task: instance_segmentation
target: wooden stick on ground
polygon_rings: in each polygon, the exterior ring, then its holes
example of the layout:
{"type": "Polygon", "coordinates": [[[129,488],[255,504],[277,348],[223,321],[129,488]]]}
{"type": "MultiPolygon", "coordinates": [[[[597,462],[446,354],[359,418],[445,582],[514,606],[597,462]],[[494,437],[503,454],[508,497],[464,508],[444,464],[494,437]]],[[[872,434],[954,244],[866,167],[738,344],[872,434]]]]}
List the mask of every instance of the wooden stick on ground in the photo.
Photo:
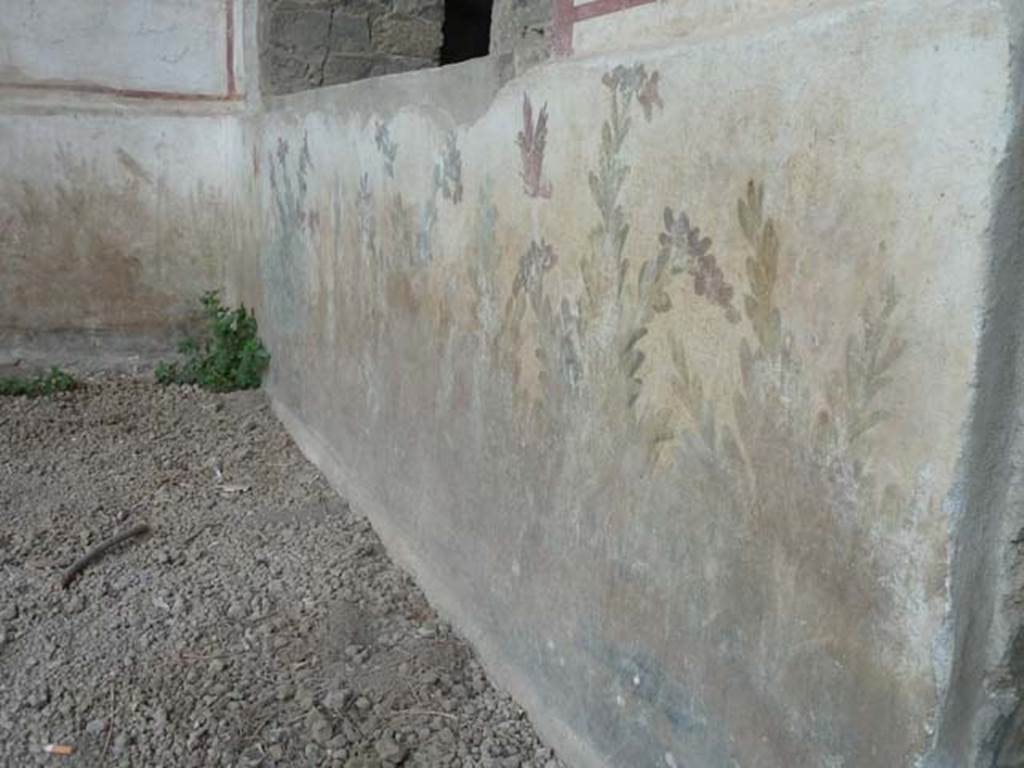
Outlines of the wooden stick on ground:
{"type": "Polygon", "coordinates": [[[150,525],[143,523],[132,528],[95,547],[71,566],[65,573],[62,580],[62,588],[66,589],[85,568],[102,557],[107,551],[126,540],[150,532],[150,525]]]}

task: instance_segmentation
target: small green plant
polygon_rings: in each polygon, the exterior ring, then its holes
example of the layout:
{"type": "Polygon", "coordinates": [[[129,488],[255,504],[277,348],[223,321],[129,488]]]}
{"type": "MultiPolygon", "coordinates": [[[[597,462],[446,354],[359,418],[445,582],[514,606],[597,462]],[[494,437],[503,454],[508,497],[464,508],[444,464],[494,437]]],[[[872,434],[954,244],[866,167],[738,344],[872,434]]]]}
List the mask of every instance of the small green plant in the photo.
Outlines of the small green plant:
{"type": "Polygon", "coordinates": [[[80,385],[73,377],[54,366],[48,373],[38,375],[34,377],[0,377],[0,396],[16,396],[37,397],[75,390],[80,385]]]}
{"type": "Polygon", "coordinates": [[[179,346],[178,351],[186,358],[181,362],[160,362],[155,371],[157,381],[162,384],[195,384],[204,389],[219,392],[258,388],[271,356],[257,336],[257,322],[253,314],[243,306],[234,310],[223,307],[217,290],[205,293],[201,300],[207,321],[207,331],[201,339],[187,338],[179,346]]]}

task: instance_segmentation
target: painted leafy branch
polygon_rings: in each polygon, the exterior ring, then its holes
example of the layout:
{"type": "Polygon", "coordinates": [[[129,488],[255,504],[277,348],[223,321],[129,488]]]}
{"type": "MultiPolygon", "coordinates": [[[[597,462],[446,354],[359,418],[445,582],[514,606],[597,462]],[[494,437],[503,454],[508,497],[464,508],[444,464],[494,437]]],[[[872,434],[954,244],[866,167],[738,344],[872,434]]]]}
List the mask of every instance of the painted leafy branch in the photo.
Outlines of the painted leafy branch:
{"type": "Polygon", "coordinates": [[[388,122],[377,122],[375,128],[375,134],[374,138],[376,147],[383,157],[385,164],[385,170],[390,178],[394,178],[394,164],[397,154],[398,146],[393,140],[390,135],[388,122]]]}
{"type": "MultiPolygon", "coordinates": [[[[542,323],[553,318],[553,314],[544,315],[544,311],[547,301],[544,297],[543,285],[545,276],[557,262],[557,255],[551,245],[541,239],[541,243],[532,240],[526,251],[520,257],[519,266],[506,304],[504,317],[494,346],[501,351],[501,364],[511,372],[514,379],[518,379],[520,368],[518,354],[523,342],[523,325],[528,305],[533,310],[534,314],[542,323]]],[[[542,328],[541,332],[552,330],[542,328]]]]}
{"type": "Polygon", "coordinates": [[[745,311],[762,348],[770,355],[777,355],[781,348],[781,319],[779,309],[775,307],[773,294],[778,274],[779,243],[772,220],[763,218],[763,185],[749,181],[746,197],[738,201],[738,218],[745,237],[753,250],[753,254],[746,259],[746,270],[750,291],[745,297],[745,311]]]}
{"type": "Polygon", "coordinates": [[[900,301],[891,278],[885,285],[877,302],[869,302],[861,312],[862,332],[860,336],[852,334],[847,338],[844,369],[833,376],[827,394],[827,401],[832,412],[820,412],[816,425],[816,438],[820,445],[834,444],[838,436],[831,414],[838,414],[842,417],[847,445],[853,445],[867,433],[890,417],[890,411],[877,405],[877,398],[892,381],[892,370],[906,349],[906,342],[893,328],[892,317],[900,301]]]}
{"type": "Polygon", "coordinates": [[[360,176],[356,207],[358,214],[361,236],[366,254],[375,261],[377,252],[375,238],[376,232],[373,223],[373,196],[369,181],[368,174],[364,173],[360,176]]]}
{"type": "Polygon", "coordinates": [[[583,377],[583,365],[580,353],[580,336],[582,332],[579,309],[563,297],[559,305],[555,306],[548,297],[544,297],[538,312],[539,339],[536,354],[540,369],[540,384],[545,393],[544,401],[549,404],[556,403],[566,387],[571,392],[577,392],[583,377]]]}
{"type": "Polygon", "coordinates": [[[905,349],[905,340],[892,333],[890,322],[899,300],[895,287],[894,281],[890,280],[883,290],[881,305],[876,314],[869,306],[862,315],[863,335],[861,339],[851,336],[847,343],[845,372],[848,407],[847,416],[850,439],[854,441],[888,417],[888,411],[876,408],[874,404],[875,397],[891,382],[891,369],[901,357],[905,349]]]}
{"type": "Polygon", "coordinates": [[[516,143],[519,148],[522,167],[520,174],[526,194],[531,197],[550,198],[552,191],[551,183],[543,181],[543,165],[547,134],[547,103],[542,107],[535,123],[533,119],[533,108],[528,95],[524,94],[523,107],[523,127],[517,136],[516,143]]]}
{"type": "MultiPolygon", "coordinates": [[[[658,91],[658,72],[648,74],[643,64],[630,67],[618,66],[603,76],[602,83],[609,91],[611,103],[611,116],[602,124],[601,141],[597,171],[589,173],[588,180],[591,193],[600,213],[601,222],[591,234],[595,241],[603,243],[603,258],[612,260],[618,275],[617,292],[620,297],[629,261],[622,256],[629,229],[618,197],[630,168],[622,159],[621,150],[631,128],[630,108],[634,100],[640,103],[646,119],[650,121],[654,106],[663,106],[658,91]]],[[[601,292],[592,269],[583,271],[588,291],[595,300],[601,292]]]]}
{"type": "Polygon", "coordinates": [[[449,133],[446,138],[440,161],[435,167],[435,188],[440,190],[445,199],[457,204],[461,202],[463,193],[462,174],[462,165],[461,154],[457,145],[457,138],[455,133],[449,133]]]}
{"type": "Polygon", "coordinates": [[[434,230],[438,220],[437,195],[439,191],[444,198],[456,204],[461,202],[463,194],[461,153],[458,148],[456,135],[453,131],[446,136],[444,147],[435,162],[434,168],[432,193],[421,206],[419,221],[416,236],[416,250],[418,260],[422,263],[427,263],[433,260],[432,242],[434,230]]]}
{"type": "Polygon", "coordinates": [[[526,293],[535,312],[539,313],[543,287],[543,277],[557,262],[557,255],[552,246],[542,239],[540,243],[532,240],[526,252],[520,258],[519,268],[512,287],[513,297],[521,292],[526,293]]]}
{"type": "Polygon", "coordinates": [[[288,169],[289,143],[283,138],[278,138],[276,152],[277,163],[280,173],[280,179],[275,168],[274,157],[269,158],[270,183],[273,191],[279,221],[285,228],[304,225],[307,218],[305,203],[308,188],[307,175],[312,165],[311,156],[308,144],[308,137],[304,136],[295,174],[297,189],[293,185],[288,169]]]}
{"type": "Polygon", "coordinates": [[[699,449],[705,453],[720,456],[719,460],[738,477],[744,464],[742,452],[731,429],[727,426],[721,429],[716,426],[714,403],[705,397],[702,381],[698,372],[693,370],[689,364],[684,345],[680,340],[673,338],[671,352],[675,375],[671,382],[673,392],[683,405],[694,427],[692,431],[685,433],[690,449],[699,449]],[[695,443],[694,436],[700,441],[695,443]]]}

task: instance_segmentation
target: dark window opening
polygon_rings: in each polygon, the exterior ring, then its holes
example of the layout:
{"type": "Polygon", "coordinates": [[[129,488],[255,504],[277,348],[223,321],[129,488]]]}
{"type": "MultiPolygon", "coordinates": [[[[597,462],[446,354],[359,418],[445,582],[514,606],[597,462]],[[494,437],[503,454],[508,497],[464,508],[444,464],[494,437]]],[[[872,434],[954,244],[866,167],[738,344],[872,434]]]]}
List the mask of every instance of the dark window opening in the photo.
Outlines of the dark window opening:
{"type": "Polygon", "coordinates": [[[440,61],[442,66],[488,55],[489,47],[492,0],[446,0],[440,61]]]}

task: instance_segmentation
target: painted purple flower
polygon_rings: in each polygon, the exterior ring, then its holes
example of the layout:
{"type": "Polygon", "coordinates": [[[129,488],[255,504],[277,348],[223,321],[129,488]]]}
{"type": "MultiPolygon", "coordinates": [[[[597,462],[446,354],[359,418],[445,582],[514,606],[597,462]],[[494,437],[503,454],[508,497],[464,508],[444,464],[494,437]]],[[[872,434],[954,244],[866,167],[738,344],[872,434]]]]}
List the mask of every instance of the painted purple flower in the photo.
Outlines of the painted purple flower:
{"type": "Polygon", "coordinates": [[[652,119],[653,107],[656,106],[661,110],[664,106],[658,91],[658,84],[660,77],[659,72],[655,71],[644,81],[638,91],[637,99],[643,110],[645,118],[648,122],[652,119]]]}
{"type": "Polygon", "coordinates": [[[664,260],[671,264],[673,274],[687,273],[693,280],[694,292],[724,310],[727,320],[735,324],[740,318],[738,311],[731,305],[735,290],[726,281],[714,255],[710,251],[712,244],[711,238],[702,236],[699,227],[691,226],[688,216],[681,210],[677,216],[667,207],[664,212],[665,231],[659,235],[664,260]]]}
{"type": "Polygon", "coordinates": [[[656,71],[649,74],[643,64],[638,64],[631,67],[619,65],[602,77],[602,83],[608,88],[628,100],[635,97],[642,107],[646,121],[652,119],[654,106],[663,109],[663,104],[658,89],[660,74],[656,71]]]}

